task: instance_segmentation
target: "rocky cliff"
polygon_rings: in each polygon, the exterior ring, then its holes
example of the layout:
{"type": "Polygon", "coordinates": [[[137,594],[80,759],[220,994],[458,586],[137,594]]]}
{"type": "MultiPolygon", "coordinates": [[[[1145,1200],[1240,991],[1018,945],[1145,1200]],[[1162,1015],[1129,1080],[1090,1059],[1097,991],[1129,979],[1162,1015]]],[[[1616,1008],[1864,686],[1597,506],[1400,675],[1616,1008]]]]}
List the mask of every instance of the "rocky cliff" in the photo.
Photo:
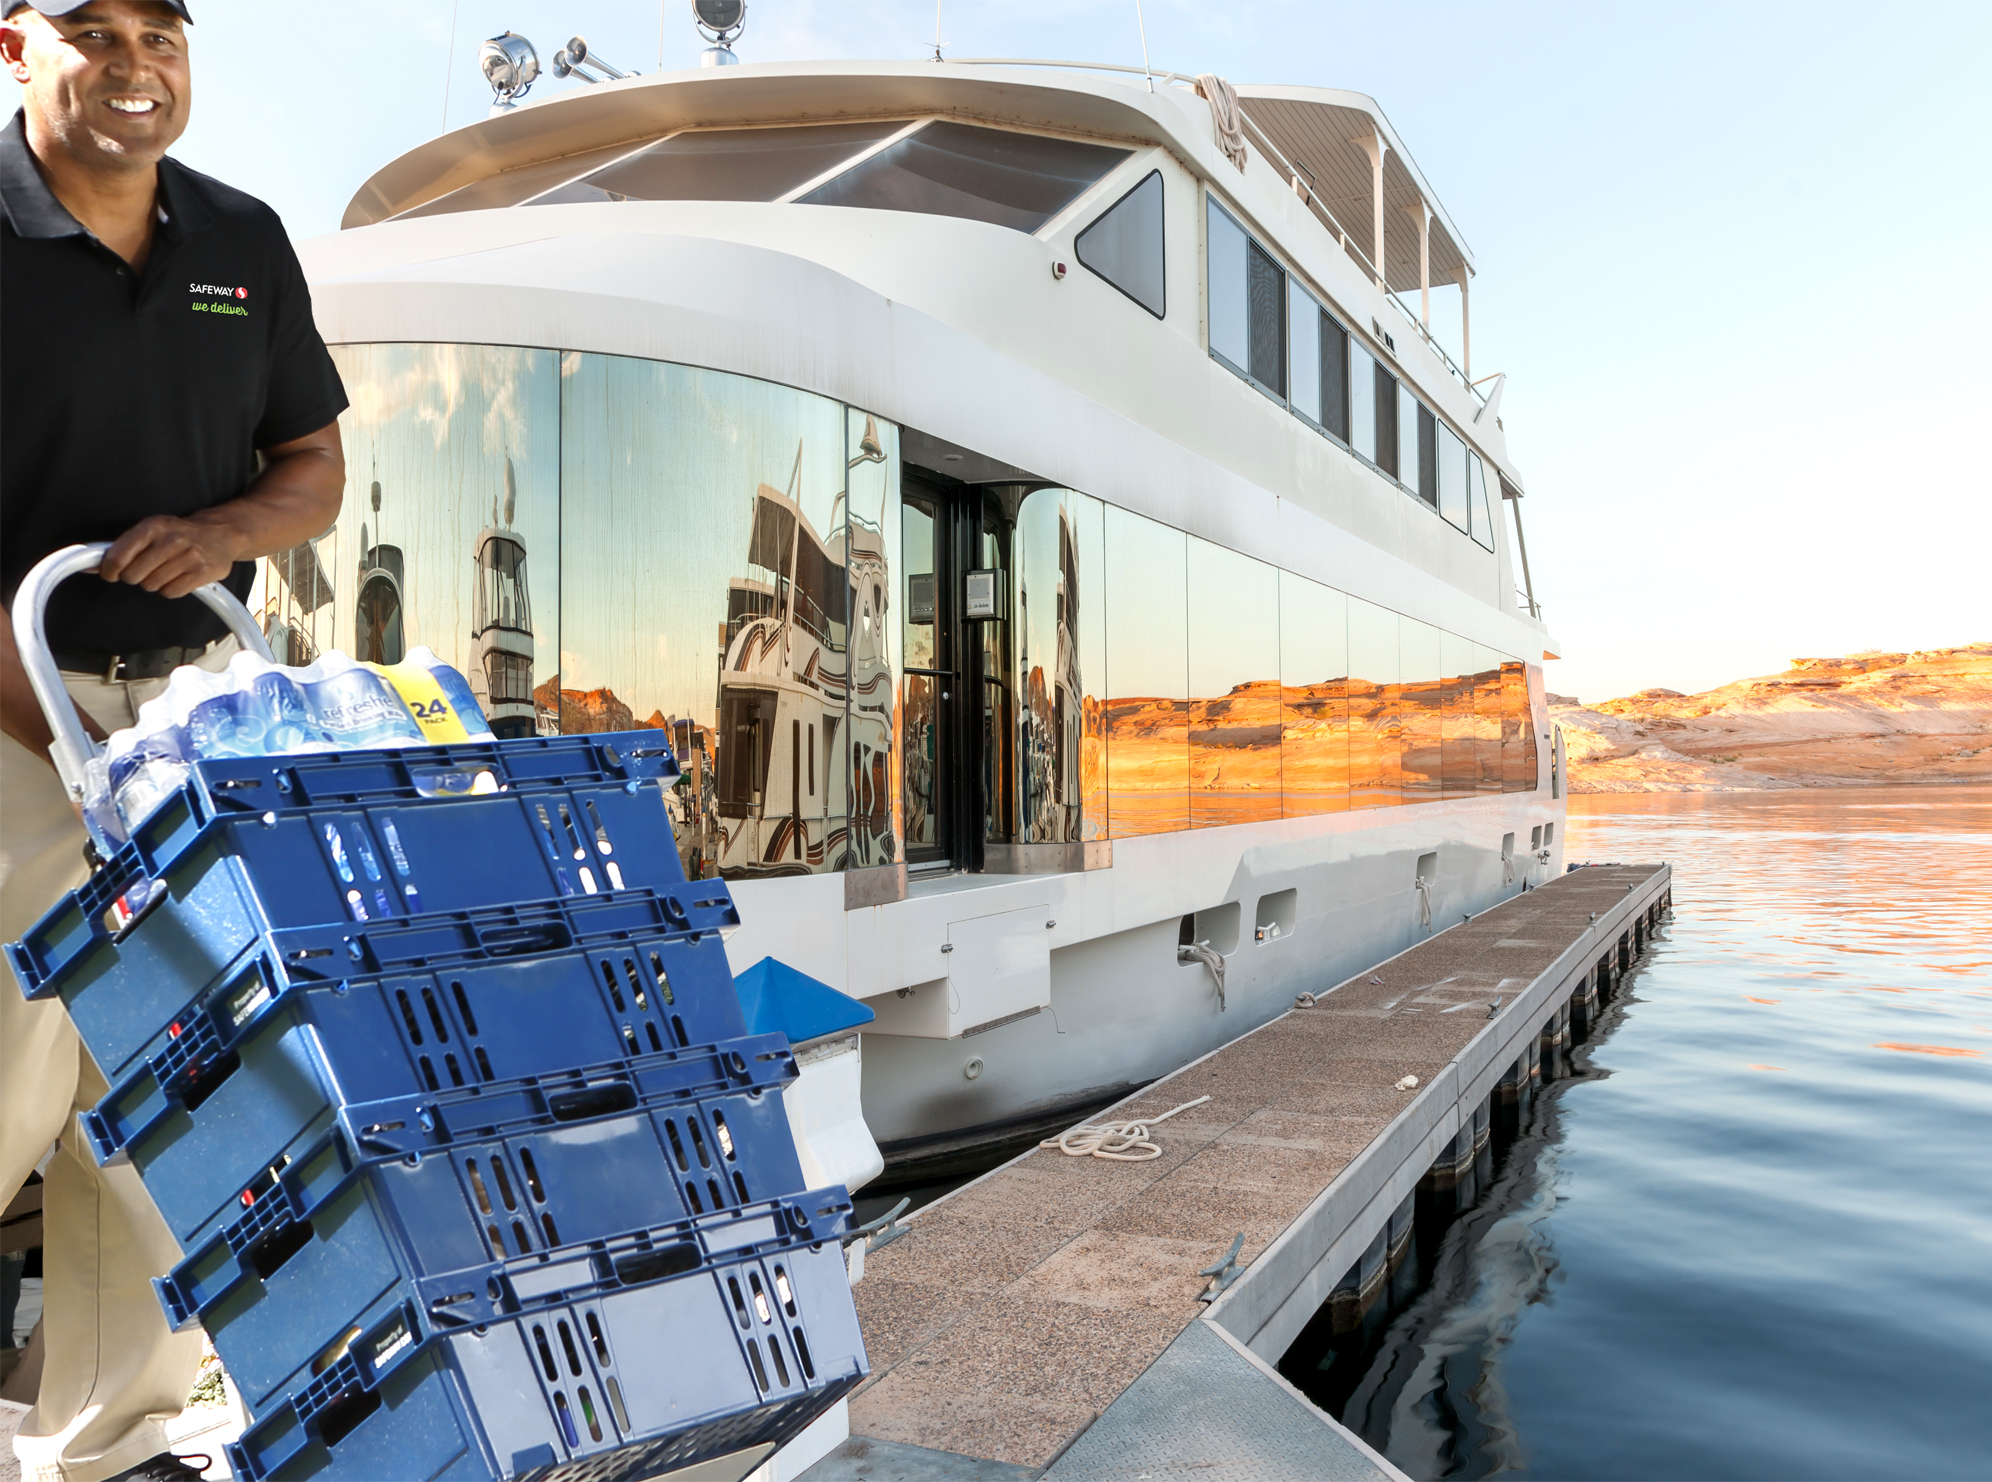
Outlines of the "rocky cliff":
{"type": "Polygon", "coordinates": [[[1761,790],[1788,787],[1992,781],[1992,641],[1958,648],[1906,653],[1861,653],[1832,658],[1796,659],[1784,674],[1747,679],[1695,696],[1654,688],[1592,706],[1551,695],[1551,716],[1565,731],[1572,792],[1761,790]]]}

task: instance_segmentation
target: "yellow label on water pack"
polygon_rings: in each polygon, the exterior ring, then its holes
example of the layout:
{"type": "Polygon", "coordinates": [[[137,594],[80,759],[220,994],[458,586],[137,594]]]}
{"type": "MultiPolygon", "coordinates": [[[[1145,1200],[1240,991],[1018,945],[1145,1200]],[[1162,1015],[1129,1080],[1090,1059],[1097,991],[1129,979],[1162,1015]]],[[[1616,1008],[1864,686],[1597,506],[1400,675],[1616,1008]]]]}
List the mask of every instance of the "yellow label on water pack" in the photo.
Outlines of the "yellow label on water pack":
{"type": "Polygon", "coordinates": [[[366,663],[364,667],[377,674],[389,684],[401,699],[421,729],[425,741],[433,743],[463,742],[470,738],[461,718],[446,698],[433,672],[419,662],[390,666],[366,663]]]}

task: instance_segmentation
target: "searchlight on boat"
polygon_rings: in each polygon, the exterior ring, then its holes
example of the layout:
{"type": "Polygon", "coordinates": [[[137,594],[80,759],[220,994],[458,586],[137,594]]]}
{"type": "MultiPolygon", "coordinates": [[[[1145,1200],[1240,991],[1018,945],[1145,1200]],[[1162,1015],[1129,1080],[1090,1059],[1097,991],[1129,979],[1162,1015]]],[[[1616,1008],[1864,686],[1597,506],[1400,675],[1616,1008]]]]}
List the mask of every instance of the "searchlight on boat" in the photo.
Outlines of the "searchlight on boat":
{"type": "Polygon", "coordinates": [[[732,49],[732,44],[742,31],[747,7],[746,0],[693,0],[695,24],[703,37],[713,44],[701,55],[701,67],[738,65],[739,59],[732,49]]]}
{"type": "Polygon", "coordinates": [[[540,75],[540,66],[536,51],[526,38],[508,30],[485,41],[480,48],[479,59],[480,68],[493,89],[494,99],[490,112],[495,116],[514,109],[540,75]]]}

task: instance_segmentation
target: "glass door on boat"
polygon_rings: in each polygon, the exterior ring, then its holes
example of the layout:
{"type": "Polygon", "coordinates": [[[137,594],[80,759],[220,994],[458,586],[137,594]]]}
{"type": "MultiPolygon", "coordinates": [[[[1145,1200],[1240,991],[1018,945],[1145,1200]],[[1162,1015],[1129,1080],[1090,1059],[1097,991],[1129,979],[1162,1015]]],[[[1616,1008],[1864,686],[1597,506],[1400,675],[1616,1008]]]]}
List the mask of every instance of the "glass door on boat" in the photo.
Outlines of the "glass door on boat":
{"type": "Polygon", "coordinates": [[[909,469],[902,480],[903,651],[905,680],[903,790],[907,861],[910,867],[981,869],[984,843],[1007,841],[1014,808],[1015,721],[1011,679],[1009,613],[1011,526],[1003,491],[928,479],[909,469]]]}
{"type": "Polygon", "coordinates": [[[906,586],[902,604],[905,699],[903,709],[903,793],[906,857],[911,868],[951,863],[953,835],[949,823],[950,740],[947,722],[952,719],[955,641],[944,595],[951,564],[947,547],[950,501],[945,493],[908,475],[902,485],[902,569],[906,586]]]}

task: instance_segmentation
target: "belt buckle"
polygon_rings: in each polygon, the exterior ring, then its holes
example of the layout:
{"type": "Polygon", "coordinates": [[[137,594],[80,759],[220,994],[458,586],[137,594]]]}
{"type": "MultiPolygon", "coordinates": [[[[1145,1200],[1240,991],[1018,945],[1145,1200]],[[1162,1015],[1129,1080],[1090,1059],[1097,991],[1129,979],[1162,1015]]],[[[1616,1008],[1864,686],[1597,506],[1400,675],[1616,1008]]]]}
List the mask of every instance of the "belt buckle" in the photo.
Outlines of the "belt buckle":
{"type": "Polygon", "coordinates": [[[108,661],[102,682],[108,685],[121,682],[118,673],[123,664],[124,656],[114,653],[108,656],[108,661]]]}

